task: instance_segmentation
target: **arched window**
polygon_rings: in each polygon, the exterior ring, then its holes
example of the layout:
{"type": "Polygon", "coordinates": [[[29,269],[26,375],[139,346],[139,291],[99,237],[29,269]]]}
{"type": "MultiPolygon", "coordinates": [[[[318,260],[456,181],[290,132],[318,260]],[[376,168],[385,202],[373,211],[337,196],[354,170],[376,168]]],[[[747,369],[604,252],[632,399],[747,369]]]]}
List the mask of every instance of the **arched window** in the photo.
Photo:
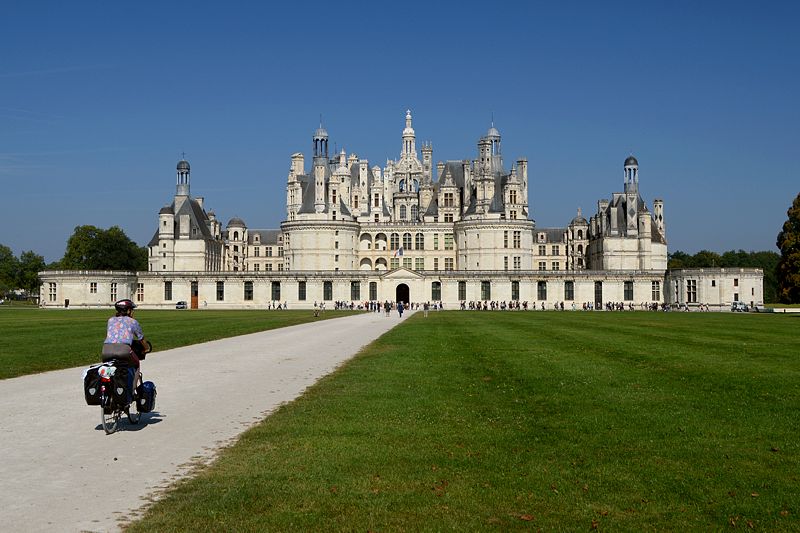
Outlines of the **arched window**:
{"type": "Polygon", "coordinates": [[[578,247],[578,253],[581,254],[583,253],[583,248],[582,244],[579,244],[578,247]]]}
{"type": "Polygon", "coordinates": [[[582,239],[583,237],[583,231],[579,229],[578,232],[578,239],[582,239]]]}
{"type": "Polygon", "coordinates": [[[239,236],[238,231],[235,231],[233,236],[233,240],[238,240],[239,238],[239,236]]]}
{"type": "Polygon", "coordinates": [[[390,237],[390,250],[395,250],[399,248],[399,234],[395,233],[392,233],[390,237]]]}
{"type": "Polygon", "coordinates": [[[417,180],[413,180],[413,191],[415,192],[419,192],[419,181],[417,180]]]}
{"type": "Polygon", "coordinates": [[[411,250],[412,248],[412,238],[410,233],[404,233],[403,238],[403,248],[406,250],[411,250]]]}
{"type": "Polygon", "coordinates": [[[398,186],[399,184],[399,192],[404,192],[405,190],[405,180],[400,180],[398,186]]]}
{"type": "Polygon", "coordinates": [[[421,233],[416,233],[415,238],[415,249],[418,250],[424,250],[424,235],[421,233]]]}
{"type": "Polygon", "coordinates": [[[406,220],[407,210],[406,206],[405,205],[401,205],[399,209],[399,212],[400,220],[406,220]]]}

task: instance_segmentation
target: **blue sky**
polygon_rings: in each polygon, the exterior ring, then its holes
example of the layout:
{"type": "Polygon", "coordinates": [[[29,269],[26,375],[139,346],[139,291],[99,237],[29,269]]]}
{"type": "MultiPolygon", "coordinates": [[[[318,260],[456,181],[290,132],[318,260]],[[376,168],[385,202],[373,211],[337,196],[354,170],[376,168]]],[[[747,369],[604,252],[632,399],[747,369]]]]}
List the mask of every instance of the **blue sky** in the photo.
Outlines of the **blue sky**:
{"type": "Polygon", "coordinates": [[[800,187],[800,39],[798,2],[326,2],[45,2],[0,2],[0,242],[18,253],[32,249],[50,261],[59,259],[75,225],[120,226],[139,244],[146,245],[156,228],[158,209],[171,202],[175,189],[175,166],[184,151],[192,167],[192,195],[201,196],[224,222],[237,215],[256,228],[277,228],[285,215],[285,181],[293,151],[308,153],[320,115],[334,145],[379,165],[399,157],[405,110],[411,108],[418,140],[432,141],[435,161],[476,157],[476,143],[493,121],[501,133],[507,167],[520,156],[529,158],[531,216],[539,227],[566,226],[580,206],[587,217],[596,211],[597,201],[622,189],[622,162],[632,152],[640,162],[640,192],[647,203],[663,197],[669,250],[775,250],[775,238],[800,187]]]}

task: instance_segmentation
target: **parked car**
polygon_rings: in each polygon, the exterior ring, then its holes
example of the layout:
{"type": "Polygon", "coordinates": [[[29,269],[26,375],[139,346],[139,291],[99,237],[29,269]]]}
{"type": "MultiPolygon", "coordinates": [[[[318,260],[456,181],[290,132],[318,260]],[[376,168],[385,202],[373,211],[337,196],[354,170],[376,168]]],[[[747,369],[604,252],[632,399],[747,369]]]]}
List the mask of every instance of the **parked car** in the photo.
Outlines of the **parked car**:
{"type": "Polygon", "coordinates": [[[736,312],[747,312],[750,310],[749,309],[748,305],[743,302],[739,301],[733,301],[732,304],[731,311],[736,312]]]}
{"type": "Polygon", "coordinates": [[[186,309],[188,308],[187,303],[186,301],[178,301],[176,304],[175,308],[178,309],[186,309]]]}

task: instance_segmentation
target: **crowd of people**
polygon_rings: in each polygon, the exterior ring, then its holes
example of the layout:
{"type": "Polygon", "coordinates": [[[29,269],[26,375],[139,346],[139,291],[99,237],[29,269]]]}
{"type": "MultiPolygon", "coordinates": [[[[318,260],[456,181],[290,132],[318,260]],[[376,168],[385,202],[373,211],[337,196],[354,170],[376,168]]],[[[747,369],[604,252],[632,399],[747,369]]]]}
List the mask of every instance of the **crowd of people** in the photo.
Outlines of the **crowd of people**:
{"type": "MultiPolygon", "coordinates": [[[[631,302],[605,302],[602,306],[589,301],[584,303],[558,301],[550,303],[513,300],[514,301],[460,301],[460,310],[496,311],[517,310],[526,311],[530,310],[537,311],[554,310],[559,311],[572,310],[593,311],[597,310],[614,311],[632,311],[636,310],[659,311],[689,311],[689,307],[685,305],[676,306],[665,303],[649,302],[642,302],[638,304],[631,302]]],[[[350,301],[335,301],[333,309],[338,310],[358,310],[378,313],[383,311],[388,317],[391,311],[398,311],[402,317],[401,311],[412,310],[423,310],[426,314],[430,310],[444,310],[444,305],[441,301],[427,302],[397,302],[388,300],[382,301],[373,300],[360,302],[350,301]]],[[[318,302],[314,301],[315,315],[325,310],[325,302],[318,302]]],[[[287,309],[289,305],[272,302],[268,305],[268,309],[287,309]]],[[[701,312],[706,312],[710,310],[708,304],[699,304],[696,309],[701,312]]]]}

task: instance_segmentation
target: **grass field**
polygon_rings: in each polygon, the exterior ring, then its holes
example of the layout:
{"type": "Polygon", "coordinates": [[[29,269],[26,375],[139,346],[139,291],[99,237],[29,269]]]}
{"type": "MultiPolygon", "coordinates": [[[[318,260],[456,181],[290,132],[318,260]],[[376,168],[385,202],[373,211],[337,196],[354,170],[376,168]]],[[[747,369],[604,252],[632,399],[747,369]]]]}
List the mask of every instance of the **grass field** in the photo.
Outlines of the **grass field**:
{"type": "Polygon", "coordinates": [[[765,531],[800,531],[800,413],[800,362],[798,355],[800,317],[709,313],[522,313],[441,312],[424,319],[420,312],[378,340],[353,360],[251,430],[194,478],[180,483],[131,527],[129,531],[515,531],[710,531],[753,528],[765,531]]]}
{"type": "MultiPolygon", "coordinates": [[[[99,361],[101,348],[106,332],[106,320],[113,315],[113,310],[44,310],[33,307],[17,308],[0,308],[0,379],[45,371],[85,365],[99,361]]],[[[209,311],[139,310],[135,315],[142,325],[146,336],[153,344],[156,351],[227,337],[293,325],[315,320],[311,311],[288,310],[284,311],[209,311]]],[[[348,312],[326,311],[321,319],[341,316],[348,312]]]]}

